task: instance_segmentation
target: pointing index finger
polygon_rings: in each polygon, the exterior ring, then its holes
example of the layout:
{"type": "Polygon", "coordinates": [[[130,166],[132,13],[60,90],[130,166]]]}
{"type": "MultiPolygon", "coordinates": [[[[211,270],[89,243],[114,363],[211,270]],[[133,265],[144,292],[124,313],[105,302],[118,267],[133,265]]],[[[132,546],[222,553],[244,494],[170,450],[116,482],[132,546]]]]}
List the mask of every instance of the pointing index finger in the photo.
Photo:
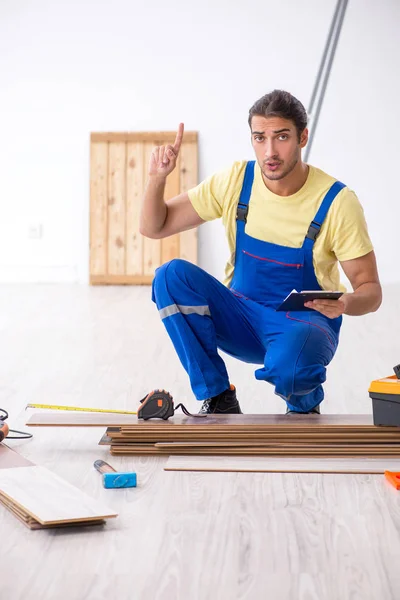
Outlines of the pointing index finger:
{"type": "Polygon", "coordinates": [[[184,124],[180,122],[174,144],[173,149],[176,154],[178,153],[182,142],[184,130],[184,124]]]}

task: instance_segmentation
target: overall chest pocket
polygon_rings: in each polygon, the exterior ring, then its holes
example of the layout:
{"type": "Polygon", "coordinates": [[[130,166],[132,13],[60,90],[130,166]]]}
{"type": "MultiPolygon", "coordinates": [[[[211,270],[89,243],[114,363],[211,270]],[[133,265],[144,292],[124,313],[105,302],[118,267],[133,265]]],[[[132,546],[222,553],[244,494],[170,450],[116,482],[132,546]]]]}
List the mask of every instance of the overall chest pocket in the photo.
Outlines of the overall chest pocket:
{"type": "Polygon", "coordinates": [[[254,289],[250,296],[259,301],[274,302],[280,302],[294,289],[301,291],[303,283],[304,263],[304,254],[302,249],[285,249],[285,252],[270,256],[260,256],[252,252],[243,249],[241,257],[246,284],[246,289],[250,286],[254,289]]]}

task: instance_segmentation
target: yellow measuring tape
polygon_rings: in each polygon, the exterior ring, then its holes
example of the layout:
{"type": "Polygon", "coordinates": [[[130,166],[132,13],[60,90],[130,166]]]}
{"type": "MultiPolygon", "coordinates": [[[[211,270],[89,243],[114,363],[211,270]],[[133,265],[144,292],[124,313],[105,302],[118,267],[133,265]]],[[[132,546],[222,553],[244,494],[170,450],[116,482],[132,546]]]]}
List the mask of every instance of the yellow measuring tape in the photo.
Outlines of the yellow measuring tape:
{"type": "Polygon", "coordinates": [[[27,404],[26,408],[44,409],[59,410],[75,411],[94,412],[111,413],[136,415],[138,412],[109,409],[89,408],[56,405],[38,404],[27,404]]]}

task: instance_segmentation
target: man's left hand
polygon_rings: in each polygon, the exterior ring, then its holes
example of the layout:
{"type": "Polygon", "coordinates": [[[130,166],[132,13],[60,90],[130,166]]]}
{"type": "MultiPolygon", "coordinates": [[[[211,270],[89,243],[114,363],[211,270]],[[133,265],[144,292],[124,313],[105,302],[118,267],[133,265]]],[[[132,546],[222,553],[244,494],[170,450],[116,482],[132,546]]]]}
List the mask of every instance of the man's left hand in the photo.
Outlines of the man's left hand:
{"type": "Polygon", "coordinates": [[[305,303],[306,307],[317,311],[329,318],[333,319],[338,317],[344,314],[346,309],[347,300],[348,294],[343,294],[340,299],[334,300],[315,300],[305,303]]]}

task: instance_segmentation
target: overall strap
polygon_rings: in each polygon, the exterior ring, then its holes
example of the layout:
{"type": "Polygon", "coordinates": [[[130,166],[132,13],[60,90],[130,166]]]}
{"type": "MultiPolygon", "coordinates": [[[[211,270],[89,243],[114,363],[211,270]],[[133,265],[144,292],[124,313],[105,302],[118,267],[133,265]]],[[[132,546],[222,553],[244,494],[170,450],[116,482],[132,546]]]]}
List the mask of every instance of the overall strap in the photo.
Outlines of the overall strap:
{"type": "Polygon", "coordinates": [[[246,166],[244,178],[241,192],[237,208],[236,217],[237,227],[237,231],[243,232],[247,220],[247,216],[249,208],[249,203],[254,177],[255,161],[248,161],[246,166]]]}
{"type": "Polygon", "coordinates": [[[304,240],[303,247],[308,248],[312,248],[319,233],[322,225],[333,202],[340,191],[346,186],[341,181],[336,181],[330,188],[326,194],[314,218],[309,227],[308,231],[304,240]]]}

